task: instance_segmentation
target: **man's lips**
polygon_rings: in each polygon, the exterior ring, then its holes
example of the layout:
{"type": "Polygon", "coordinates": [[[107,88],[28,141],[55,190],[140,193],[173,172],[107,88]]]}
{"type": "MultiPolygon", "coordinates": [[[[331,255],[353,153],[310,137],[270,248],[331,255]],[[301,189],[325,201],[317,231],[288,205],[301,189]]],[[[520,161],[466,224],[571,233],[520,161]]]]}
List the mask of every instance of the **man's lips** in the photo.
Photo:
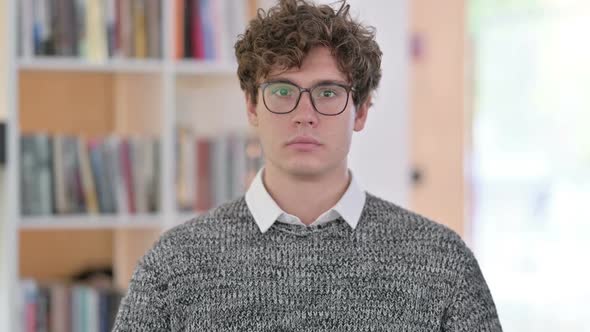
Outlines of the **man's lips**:
{"type": "Polygon", "coordinates": [[[291,139],[287,142],[287,145],[291,145],[295,144],[300,145],[322,145],[319,141],[312,137],[308,136],[298,136],[291,139]]]}

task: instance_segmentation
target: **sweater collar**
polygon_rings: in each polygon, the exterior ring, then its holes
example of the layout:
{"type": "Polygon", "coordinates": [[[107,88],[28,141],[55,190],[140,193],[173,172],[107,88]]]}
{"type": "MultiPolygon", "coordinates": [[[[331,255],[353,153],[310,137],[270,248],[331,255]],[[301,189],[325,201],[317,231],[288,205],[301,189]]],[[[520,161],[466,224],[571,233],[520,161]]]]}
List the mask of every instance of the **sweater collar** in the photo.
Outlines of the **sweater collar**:
{"type": "Polygon", "coordinates": [[[355,229],[359,221],[366,199],[366,193],[361,188],[350,170],[349,171],[351,179],[349,186],[336,205],[318,217],[311,225],[307,226],[296,216],[287,213],[281,209],[269,193],[266,188],[263,182],[263,176],[264,168],[261,168],[256,175],[245,195],[245,199],[248,207],[253,217],[261,232],[264,233],[277,221],[290,224],[297,224],[306,227],[310,227],[326,223],[327,222],[342,217],[351,228],[355,229]]]}

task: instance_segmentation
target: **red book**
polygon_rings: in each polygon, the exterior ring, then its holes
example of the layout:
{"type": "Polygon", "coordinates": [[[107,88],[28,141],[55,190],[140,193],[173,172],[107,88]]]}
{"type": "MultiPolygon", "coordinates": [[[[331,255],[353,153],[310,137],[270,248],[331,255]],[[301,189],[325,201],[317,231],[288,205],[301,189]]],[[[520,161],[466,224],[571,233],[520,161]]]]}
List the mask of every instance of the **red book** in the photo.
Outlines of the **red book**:
{"type": "Polygon", "coordinates": [[[186,10],[184,0],[175,0],[175,7],[176,10],[175,15],[175,44],[176,42],[175,57],[177,59],[182,59],[184,56],[184,37],[185,39],[184,32],[184,11],[186,10]]]}
{"type": "Polygon", "coordinates": [[[193,37],[192,45],[193,49],[192,52],[192,56],[197,59],[204,59],[205,55],[204,42],[202,24],[199,0],[192,0],[193,4],[192,9],[193,9],[191,22],[192,26],[192,39],[193,37]]]}
{"type": "Polygon", "coordinates": [[[26,318],[25,327],[25,332],[36,332],[37,330],[36,304],[35,302],[27,302],[25,306],[25,320],[26,318]]]}
{"type": "Polygon", "coordinates": [[[136,213],[135,198],[134,186],[133,179],[133,167],[131,157],[131,147],[128,139],[121,139],[120,147],[120,151],[121,167],[123,177],[125,184],[127,195],[129,213],[136,213]]]}
{"type": "Polygon", "coordinates": [[[199,212],[205,211],[211,208],[212,203],[210,185],[211,180],[210,161],[210,141],[206,138],[197,138],[196,148],[197,150],[195,154],[196,158],[195,166],[197,164],[196,175],[196,196],[194,209],[199,212]]]}

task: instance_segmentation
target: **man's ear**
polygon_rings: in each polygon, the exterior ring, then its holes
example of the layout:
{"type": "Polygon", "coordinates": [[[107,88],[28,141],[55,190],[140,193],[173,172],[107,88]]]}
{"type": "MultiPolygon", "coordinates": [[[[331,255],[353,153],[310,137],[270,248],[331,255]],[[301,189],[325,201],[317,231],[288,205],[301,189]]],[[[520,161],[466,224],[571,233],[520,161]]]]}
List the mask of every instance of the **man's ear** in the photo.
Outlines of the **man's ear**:
{"type": "Polygon", "coordinates": [[[368,96],[366,100],[357,108],[355,113],[354,128],[353,126],[354,131],[360,131],[364,128],[366,121],[368,113],[368,111],[372,104],[372,100],[371,96],[368,96]]]}
{"type": "Polygon", "coordinates": [[[253,101],[250,94],[247,92],[245,93],[246,105],[247,115],[249,123],[254,127],[258,127],[258,116],[256,108],[256,104],[253,101]]]}

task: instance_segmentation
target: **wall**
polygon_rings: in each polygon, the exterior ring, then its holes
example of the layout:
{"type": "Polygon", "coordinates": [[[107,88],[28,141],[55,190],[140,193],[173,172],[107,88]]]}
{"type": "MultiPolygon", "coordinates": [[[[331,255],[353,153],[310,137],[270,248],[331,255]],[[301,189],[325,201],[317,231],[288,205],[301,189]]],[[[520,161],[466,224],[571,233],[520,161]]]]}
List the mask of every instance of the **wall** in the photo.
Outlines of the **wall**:
{"type": "Polygon", "coordinates": [[[467,190],[465,164],[468,160],[467,148],[470,140],[470,119],[465,97],[465,66],[466,60],[465,51],[466,9],[464,0],[445,1],[444,3],[427,0],[412,0],[410,10],[411,21],[410,26],[414,37],[413,58],[410,75],[411,103],[411,162],[421,171],[422,180],[411,189],[411,205],[414,210],[430,218],[449,226],[463,236],[468,235],[466,220],[469,194],[467,190]]]}
{"type": "MultiPolygon", "coordinates": [[[[7,216],[5,206],[5,171],[3,166],[0,166],[0,331],[8,331],[9,303],[8,304],[10,279],[9,277],[10,273],[8,266],[6,245],[6,224],[7,216]]],[[[0,0],[0,51],[0,80],[0,122],[5,121],[8,107],[7,93],[8,71],[8,62],[6,49],[7,39],[6,35],[7,31],[7,0],[0,0]]]]}
{"type": "Polygon", "coordinates": [[[377,40],[383,52],[382,65],[382,81],[373,101],[374,105],[369,114],[364,131],[354,134],[350,157],[350,166],[356,173],[361,183],[369,192],[400,205],[408,207],[410,190],[409,175],[409,142],[408,76],[409,67],[407,58],[408,12],[408,0],[349,0],[353,16],[359,18],[363,22],[376,28],[377,40]]]}
{"type": "Polygon", "coordinates": [[[7,28],[5,23],[4,16],[6,12],[5,5],[6,7],[6,0],[0,0],[0,22],[3,24],[0,24],[0,51],[0,72],[0,121],[4,121],[6,117],[7,109],[8,105],[6,101],[8,99],[6,94],[7,90],[6,86],[7,82],[7,56],[6,47],[7,39],[5,36],[7,28]]]}

